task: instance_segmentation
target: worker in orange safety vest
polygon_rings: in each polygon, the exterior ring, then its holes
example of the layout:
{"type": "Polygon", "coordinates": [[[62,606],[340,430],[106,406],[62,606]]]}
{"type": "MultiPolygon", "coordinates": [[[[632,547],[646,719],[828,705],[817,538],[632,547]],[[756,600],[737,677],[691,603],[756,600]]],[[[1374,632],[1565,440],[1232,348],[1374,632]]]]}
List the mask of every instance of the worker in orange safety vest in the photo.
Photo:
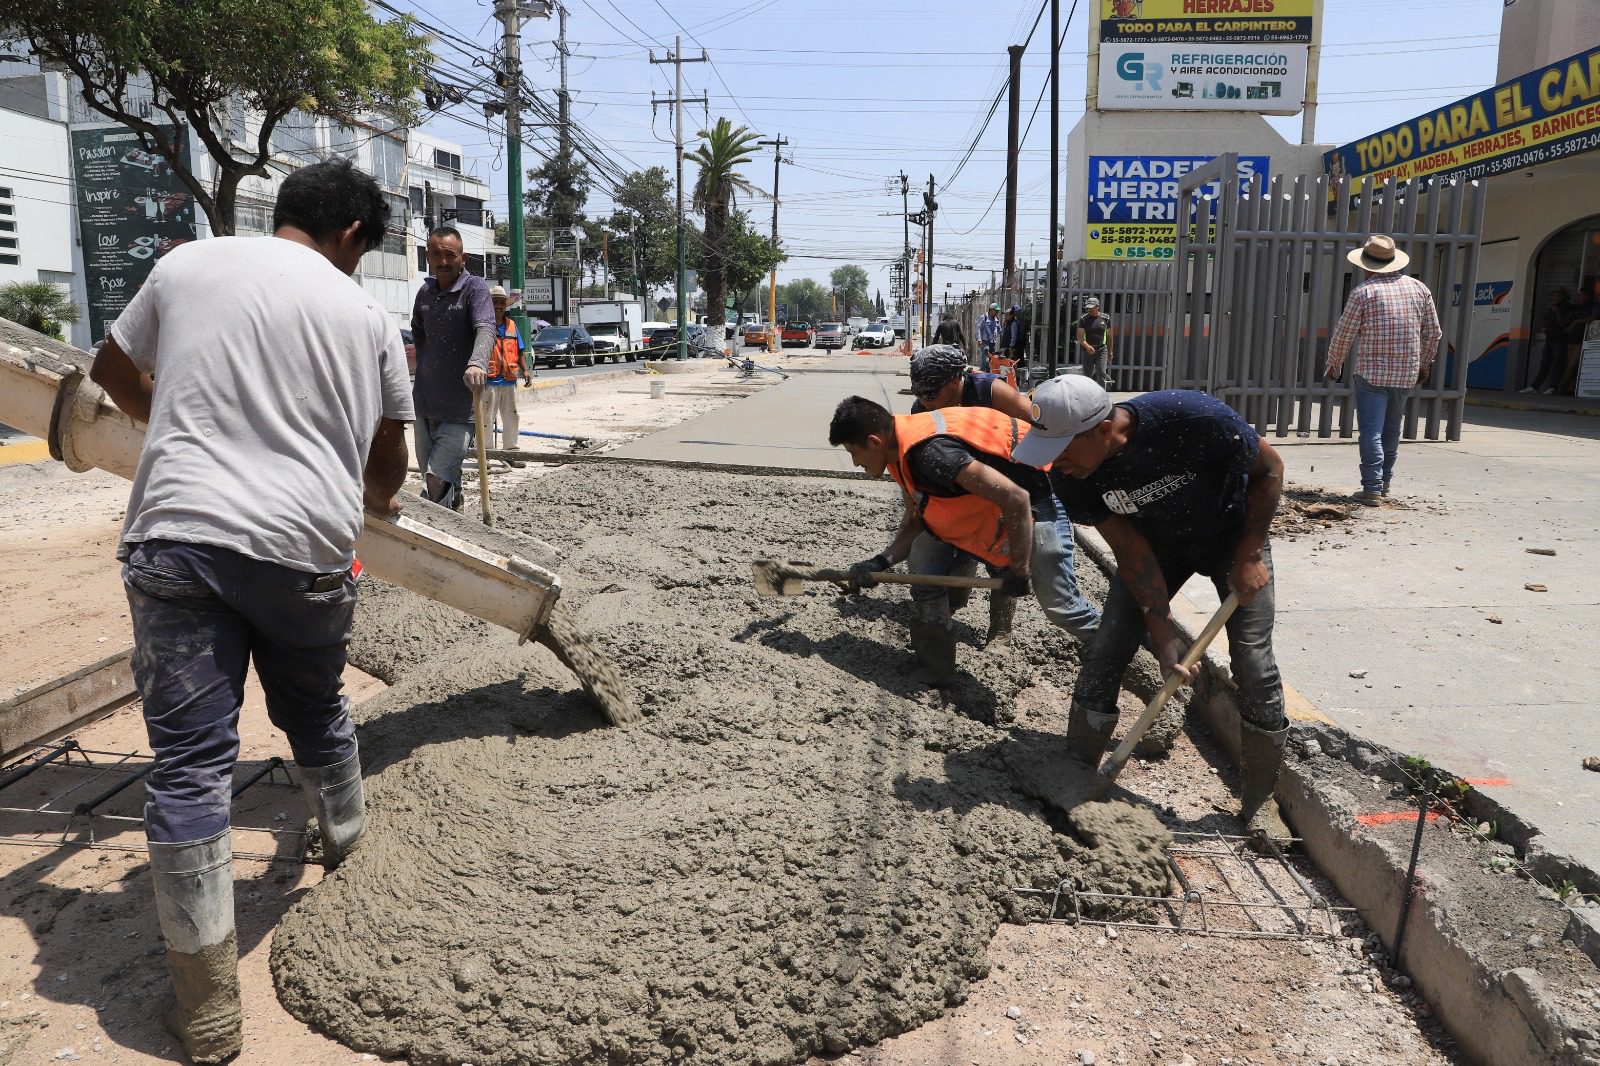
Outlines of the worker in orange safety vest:
{"type": "Polygon", "coordinates": [[[528,381],[522,360],[524,342],[508,312],[509,298],[505,288],[496,285],[490,292],[496,320],[496,340],[491,353],[488,375],[485,384],[488,391],[484,432],[497,422],[500,433],[500,448],[520,450],[519,419],[516,404],[516,387],[519,380],[528,381]]]}

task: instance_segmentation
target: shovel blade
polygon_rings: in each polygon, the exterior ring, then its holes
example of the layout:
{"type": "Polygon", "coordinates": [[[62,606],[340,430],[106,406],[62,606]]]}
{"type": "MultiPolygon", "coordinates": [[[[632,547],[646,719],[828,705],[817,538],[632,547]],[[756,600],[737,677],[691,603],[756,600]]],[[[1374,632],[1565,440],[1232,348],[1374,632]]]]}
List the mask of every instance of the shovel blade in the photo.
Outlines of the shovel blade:
{"type": "Polygon", "coordinates": [[[770,559],[759,559],[752,562],[752,572],[758,594],[764,597],[797,596],[804,593],[808,576],[806,567],[770,559]]]}

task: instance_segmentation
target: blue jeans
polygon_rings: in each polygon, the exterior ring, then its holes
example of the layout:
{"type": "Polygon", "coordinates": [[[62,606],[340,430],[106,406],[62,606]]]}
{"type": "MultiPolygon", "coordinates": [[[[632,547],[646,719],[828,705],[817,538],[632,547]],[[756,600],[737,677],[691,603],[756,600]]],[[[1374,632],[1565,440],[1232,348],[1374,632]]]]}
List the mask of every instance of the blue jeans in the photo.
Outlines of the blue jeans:
{"type": "MultiPolygon", "coordinates": [[[[1242,718],[1268,731],[1280,728],[1285,721],[1283,689],[1271,642],[1275,615],[1274,579],[1249,604],[1238,608],[1227,623],[1232,672],[1240,694],[1242,718]]],[[[1081,666],[1072,703],[1095,713],[1114,714],[1124,672],[1147,634],[1142,611],[1119,576],[1113,578],[1098,632],[1083,650],[1081,666]]],[[[1196,572],[1211,578],[1220,597],[1228,596],[1227,577],[1233,563],[1234,547],[1230,546],[1199,556],[1157,552],[1170,598],[1196,572]]],[[[1265,548],[1262,557],[1270,576],[1273,570],[1270,545],[1265,548]]]]}
{"type": "Polygon", "coordinates": [[[215,546],[154,540],[131,545],[123,573],[134,629],[133,670],[156,766],[147,779],[146,832],[151,842],[176,843],[207,839],[229,828],[233,767],[239,751],[238,721],[247,667],[253,659],[271,722],[287,735],[295,760],[303,766],[324,767],[342,762],[356,752],[355,732],[341,688],[356,599],[355,583],[349,574],[317,575],[250,558],[215,546]]]}
{"type": "Polygon", "coordinates": [[[1398,450],[1405,403],[1410,391],[1404,387],[1374,386],[1358,374],[1353,379],[1357,420],[1362,491],[1379,493],[1391,481],[1398,450]]]}
{"type": "MultiPolygon", "coordinates": [[[[1035,597],[1049,621],[1084,641],[1093,635],[1100,624],[1100,612],[1083,595],[1076,580],[1073,530],[1062,503],[1053,495],[1035,503],[1030,577],[1035,597]]],[[[907,565],[911,574],[975,573],[979,559],[924,532],[914,540],[907,565]]],[[[921,618],[949,622],[947,589],[912,586],[913,611],[921,618]]]]}
{"type": "Polygon", "coordinates": [[[462,469],[465,457],[472,447],[474,424],[470,421],[463,422],[443,421],[419,418],[413,425],[415,451],[419,468],[424,475],[424,498],[432,498],[427,490],[427,479],[430,474],[442,484],[439,498],[433,499],[435,503],[458,510],[461,506],[461,491],[462,469]]]}

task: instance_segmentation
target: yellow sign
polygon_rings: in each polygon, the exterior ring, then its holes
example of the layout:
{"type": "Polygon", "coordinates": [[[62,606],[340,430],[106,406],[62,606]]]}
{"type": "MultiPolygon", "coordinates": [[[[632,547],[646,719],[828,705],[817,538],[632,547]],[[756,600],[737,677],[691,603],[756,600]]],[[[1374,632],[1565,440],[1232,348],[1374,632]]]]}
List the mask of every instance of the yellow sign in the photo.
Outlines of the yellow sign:
{"type": "Polygon", "coordinates": [[[1596,47],[1334,150],[1325,154],[1325,168],[1334,176],[1385,182],[1458,175],[1471,179],[1504,173],[1600,148],[1600,47],[1596,47]]]}
{"type": "MultiPolygon", "coordinates": [[[[1086,254],[1087,259],[1113,260],[1141,260],[1160,261],[1171,260],[1175,253],[1177,227],[1175,223],[1091,223],[1088,228],[1086,254]]],[[[1211,225],[1211,239],[1215,239],[1215,225],[1211,225]]]]}
{"type": "Polygon", "coordinates": [[[1111,43],[1203,42],[1208,43],[1237,42],[1310,43],[1316,0],[1101,0],[1101,41],[1111,43]]]}

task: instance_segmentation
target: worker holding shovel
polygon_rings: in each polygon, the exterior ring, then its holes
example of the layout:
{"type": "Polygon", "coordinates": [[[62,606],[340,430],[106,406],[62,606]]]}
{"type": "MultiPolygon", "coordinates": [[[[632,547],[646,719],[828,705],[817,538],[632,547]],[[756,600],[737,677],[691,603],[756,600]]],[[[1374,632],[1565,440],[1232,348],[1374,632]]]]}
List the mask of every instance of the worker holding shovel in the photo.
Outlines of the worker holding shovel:
{"type": "Polygon", "coordinates": [[[1200,392],[1177,390],[1150,393],[1113,405],[1103,387],[1080,375],[1048,380],[1032,392],[1033,427],[1011,453],[1014,461],[1048,469],[1051,483],[1073,521],[1097,527],[1113,549],[1118,565],[1098,631],[1085,647],[1069,717],[1067,743],[1076,759],[1096,766],[1117,724],[1116,699],[1123,673],[1147,632],[1166,676],[1192,680],[1181,661],[1186,647],[1171,618],[1169,600],[1195,572],[1209,576],[1221,597],[1237,596],[1238,605],[1226,622],[1233,675],[1241,697],[1241,815],[1251,836],[1290,837],[1272,798],[1287,732],[1282,683],[1273,653],[1274,596],[1269,530],[1281,496],[1283,463],[1276,451],[1232,408],[1200,392]]]}
{"type": "MultiPolygon", "coordinates": [[[[830,424],[829,444],[845,447],[856,465],[875,478],[887,472],[903,489],[905,505],[897,535],[882,554],[851,566],[851,583],[856,590],[876,583],[873,575],[907,559],[913,575],[949,575],[965,567],[970,574],[981,560],[1002,583],[999,592],[1011,597],[1033,594],[1051,621],[1081,639],[1091,636],[1099,623],[1099,612],[1081,595],[1074,570],[1070,526],[1064,536],[1055,520],[1048,480],[1043,473],[1013,460],[1012,449],[1026,427],[1015,418],[988,408],[956,408],[899,416],[868,399],[853,395],[840,403],[830,424]]],[[[954,676],[956,647],[950,589],[934,586],[913,586],[911,640],[919,664],[936,685],[954,676]]]]}

